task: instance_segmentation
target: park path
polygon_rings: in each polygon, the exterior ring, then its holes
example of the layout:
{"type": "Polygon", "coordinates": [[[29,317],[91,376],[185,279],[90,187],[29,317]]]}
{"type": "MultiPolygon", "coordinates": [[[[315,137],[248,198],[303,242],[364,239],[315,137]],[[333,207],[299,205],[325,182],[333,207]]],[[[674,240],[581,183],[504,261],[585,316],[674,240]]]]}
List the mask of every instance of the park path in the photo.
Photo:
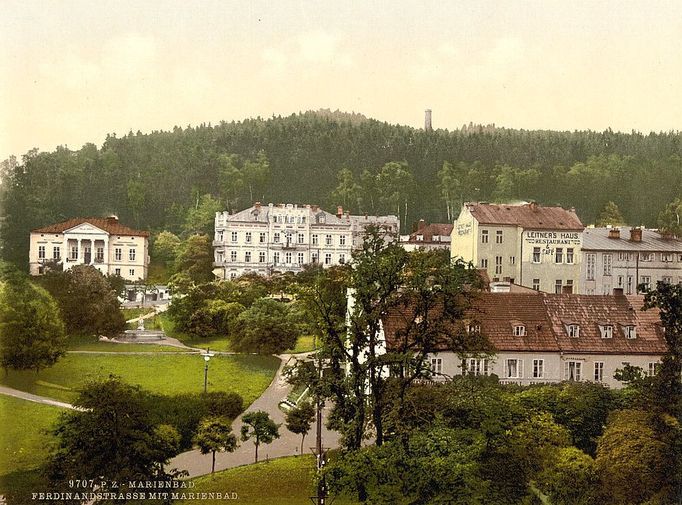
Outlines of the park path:
{"type": "MultiPolygon", "coordinates": [[[[279,403],[285,399],[291,388],[282,375],[283,368],[290,359],[292,355],[280,355],[281,362],[278,370],[269,387],[244,412],[259,410],[266,411],[274,422],[281,425],[279,429],[280,438],[267,445],[260,445],[259,450],[259,461],[287,456],[299,455],[301,438],[287,430],[285,424],[285,415],[279,408],[279,403]]],[[[190,478],[211,473],[211,454],[202,455],[197,449],[182,453],[171,460],[168,467],[187,471],[190,478]]],[[[255,448],[252,441],[241,442],[238,448],[232,453],[216,453],[216,471],[253,463],[255,455],[255,448]]],[[[339,434],[323,426],[323,443],[326,448],[334,448],[339,446],[339,434]]],[[[311,449],[315,443],[316,423],[313,423],[304,444],[304,453],[310,453],[311,449]]],[[[233,432],[239,440],[242,423],[241,415],[232,424],[233,432]]]]}
{"type": "Polygon", "coordinates": [[[73,405],[55,400],[51,398],[36,395],[11,388],[6,386],[0,385],[0,394],[38,403],[70,409],[77,410],[79,409],[73,405]]]}

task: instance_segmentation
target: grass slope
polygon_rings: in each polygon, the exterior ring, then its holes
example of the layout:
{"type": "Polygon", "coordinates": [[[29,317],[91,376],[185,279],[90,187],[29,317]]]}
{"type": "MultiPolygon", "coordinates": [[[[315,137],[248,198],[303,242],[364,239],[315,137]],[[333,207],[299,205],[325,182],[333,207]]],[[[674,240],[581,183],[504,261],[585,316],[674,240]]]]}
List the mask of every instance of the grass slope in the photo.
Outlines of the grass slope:
{"type": "MultiPolygon", "coordinates": [[[[238,498],[235,502],[244,505],[298,505],[311,503],[310,498],[315,492],[313,483],[315,462],[312,455],[305,456],[281,458],[266,462],[243,466],[219,472],[212,476],[206,476],[194,479],[196,486],[192,491],[197,493],[210,492],[219,493],[236,493],[238,498]]],[[[336,505],[351,505],[357,503],[345,497],[338,497],[332,502],[336,505]]],[[[202,500],[201,503],[219,503],[218,500],[202,500]]],[[[175,503],[200,503],[197,499],[175,503]]]]}
{"type": "MultiPolygon", "coordinates": [[[[32,371],[10,371],[8,375],[0,377],[0,383],[16,389],[69,402],[73,401],[77,395],[77,390],[86,380],[113,374],[121,376],[127,382],[140,385],[144,388],[154,392],[170,395],[180,393],[203,391],[204,371],[204,361],[199,355],[169,354],[126,355],[122,354],[69,354],[61,359],[56,365],[37,374],[32,371]]],[[[234,391],[243,397],[245,406],[253,402],[270,383],[279,365],[279,360],[271,356],[243,355],[215,356],[209,364],[209,390],[234,391]]]]}

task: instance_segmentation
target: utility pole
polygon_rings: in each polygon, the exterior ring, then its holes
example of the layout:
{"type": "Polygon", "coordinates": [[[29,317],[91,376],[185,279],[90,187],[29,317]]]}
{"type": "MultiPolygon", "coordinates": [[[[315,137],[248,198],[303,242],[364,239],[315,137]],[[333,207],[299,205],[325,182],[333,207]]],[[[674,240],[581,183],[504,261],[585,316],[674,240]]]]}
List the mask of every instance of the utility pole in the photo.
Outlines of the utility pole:
{"type": "MultiPolygon", "coordinates": [[[[323,375],[322,357],[319,349],[317,350],[318,386],[316,389],[316,442],[315,452],[318,477],[326,463],[326,452],[323,446],[322,435],[322,412],[324,405],[321,397],[319,384],[323,375]]],[[[316,496],[311,497],[311,500],[314,505],[327,505],[327,492],[325,478],[319,478],[317,486],[317,491],[316,496]]]]}

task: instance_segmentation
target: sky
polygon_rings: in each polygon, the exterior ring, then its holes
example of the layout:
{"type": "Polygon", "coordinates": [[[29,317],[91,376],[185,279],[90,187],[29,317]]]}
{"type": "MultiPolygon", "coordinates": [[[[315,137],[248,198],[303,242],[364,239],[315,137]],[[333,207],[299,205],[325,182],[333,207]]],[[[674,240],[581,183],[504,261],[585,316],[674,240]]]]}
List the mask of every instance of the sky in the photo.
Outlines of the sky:
{"type": "Polygon", "coordinates": [[[76,150],[88,141],[101,146],[107,134],[170,129],[174,127],[282,115],[322,108],[360,113],[384,121],[422,127],[425,109],[433,109],[433,128],[455,129],[470,122],[526,129],[652,131],[679,130],[682,117],[682,1],[591,0],[587,1],[520,0],[416,1],[337,1],[117,0],[1,0],[0,5],[0,160],[11,154],[20,156],[32,148],[49,151],[62,144],[76,150]]]}

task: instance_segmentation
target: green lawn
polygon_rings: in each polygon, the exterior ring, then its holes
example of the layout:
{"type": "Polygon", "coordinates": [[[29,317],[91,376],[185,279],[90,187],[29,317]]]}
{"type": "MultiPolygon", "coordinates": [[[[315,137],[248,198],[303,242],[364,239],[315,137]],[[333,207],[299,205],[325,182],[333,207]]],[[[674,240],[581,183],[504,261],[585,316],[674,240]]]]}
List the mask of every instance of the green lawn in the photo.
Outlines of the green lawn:
{"type": "Polygon", "coordinates": [[[140,316],[155,312],[154,307],[145,307],[143,308],[125,308],[121,309],[121,313],[122,312],[126,321],[139,318],[140,316]]]}
{"type": "Polygon", "coordinates": [[[148,270],[147,282],[150,284],[167,284],[170,276],[170,273],[164,263],[151,262],[149,265],[148,270]]]}
{"type": "MultiPolygon", "coordinates": [[[[17,389],[67,402],[73,401],[77,395],[77,390],[86,380],[111,374],[119,375],[128,383],[137,384],[151,391],[167,395],[203,391],[204,361],[198,354],[169,354],[137,355],[111,354],[68,354],[52,367],[37,374],[32,371],[10,371],[8,375],[0,377],[0,383],[17,389]]],[[[279,360],[271,356],[243,355],[215,356],[210,362],[209,373],[209,389],[235,392],[243,397],[245,407],[251,404],[269,385],[279,365],[279,360]]]]}
{"type": "MultiPolygon", "coordinates": [[[[238,498],[234,502],[245,505],[298,505],[311,503],[309,496],[313,496],[314,459],[312,455],[282,458],[256,464],[239,467],[216,473],[214,476],[207,476],[194,479],[197,488],[186,490],[198,493],[206,492],[236,493],[238,498]]],[[[336,505],[351,505],[358,503],[345,497],[338,497],[332,502],[336,505]]],[[[218,503],[218,500],[189,500],[175,503],[218,503]]]]}
{"type": "Polygon", "coordinates": [[[313,351],[315,348],[315,342],[314,344],[315,337],[311,335],[303,335],[298,338],[296,345],[293,350],[287,351],[293,353],[301,353],[313,351]]]}
{"type": "Polygon", "coordinates": [[[52,437],[46,431],[53,425],[60,413],[66,411],[60,408],[2,395],[0,399],[0,452],[0,475],[5,475],[13,472],[34,469],[44,460],[47,453],[47,446],[52,437]]]}

